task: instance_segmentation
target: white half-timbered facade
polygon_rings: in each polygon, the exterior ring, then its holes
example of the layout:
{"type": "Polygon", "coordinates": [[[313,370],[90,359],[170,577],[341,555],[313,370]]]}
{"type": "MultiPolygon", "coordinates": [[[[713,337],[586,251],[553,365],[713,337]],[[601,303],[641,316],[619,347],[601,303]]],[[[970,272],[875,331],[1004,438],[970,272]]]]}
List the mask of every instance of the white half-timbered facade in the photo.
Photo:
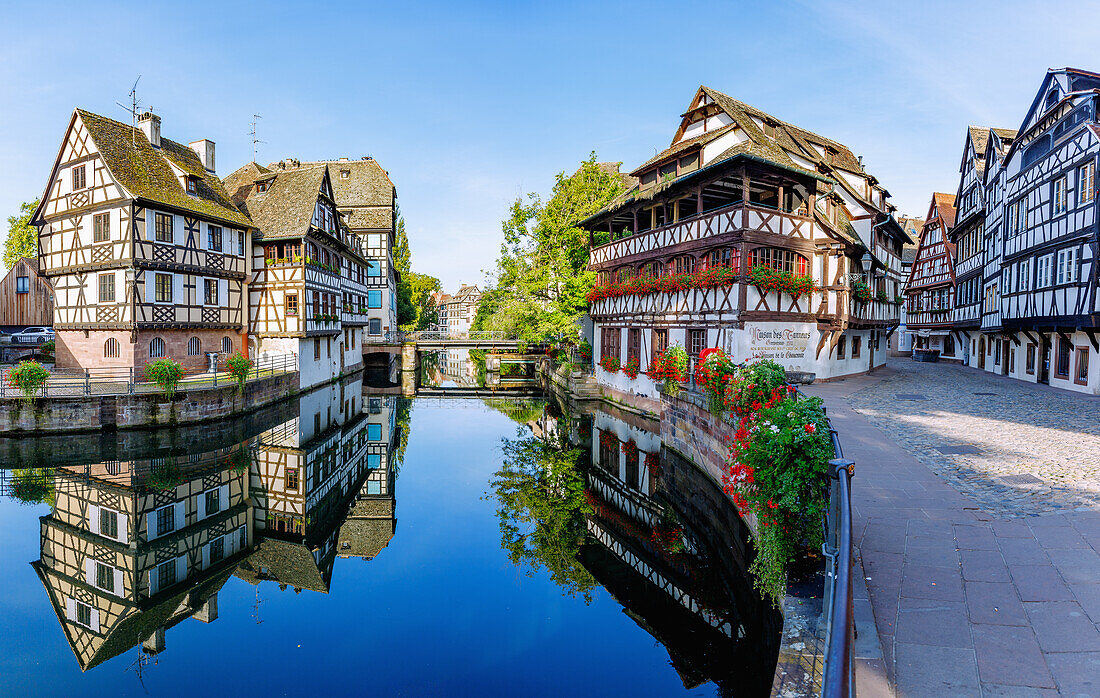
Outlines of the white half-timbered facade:
{"type": "Polygon", "coordinates": [[[953,246],[947,238],[955,218],[954,195],[936,192],[932,197],[906,287],[906,317],[907,329],[914,337],[914,348],[939,352],[940,356],[949,359],[961,359],[964,347],[955,341],[952,331],[955,285],[953,246]]]}
{"type": "Polygon", "coordinates": [[[185,146],[160,136],[160,116],[145,112],[135,127],[79,109],[72,114],[40,204],[31,221],[39,228],[39,261],[42,274],[49,278],[54,290],[54,322],[58,367],[141,367],[150,360],[168,356],[191,368],[208,365],[208,354],[228,354],[242,349],[246,324],[245,312],[250,222],[229,200],[214,172],[214,143],[204,139],[185,146]]]}
{"type": "MultiPolygon", "coordinates": [[[[671,345],[684,346],[693,358],[706,347],[722,347],[738,362],[760,355],[778,361],[793,371],[811,373],[822,379],[865,372],[885,363],[887,336],[897,328],[903,281],[901,251],[909,239],[893,217],[886,191],[847,147],[783,121],[707,87],[700,87],[683,116],[670,146],[632,172],[625,192],[581,224],[593,234],[589,267],[599,272],[601,288],[614,287],[637,277],[690,273],[721,267],[734,269],[735,280],[715,287],[601,297],[591,303],[595,357],[637,358],[644,373],[655,355],[671,345]],[[749,277],[756,266],[813,280],[814,292],[797,296],[752,285],[749,277]],[[870,292],[857,300],[856,288],[864,283],[870,292]]],[[[656,386],[642,373],[635,379],[597,367],[597,380],[621,392],[656,396],[656,386]]]]}
{"type": "MultiPolygon", "coordinates": [[[[980,305],[980,332],[972,336],[970,365],[1010,377],[1100,395],[1100,296],[1097,292],[1098,229],[1095,174],[1100,145],[1100,128],[1096,112],[1100,86],[1100,73],[1067,68],[1049,70],[1015,137],[1008,140],[994,130],[988,131],[989,147],[983,179],[985,206],[980,305]]],[[[957,329],[971,328],[968,314],[956,312],[957,329]]]]}

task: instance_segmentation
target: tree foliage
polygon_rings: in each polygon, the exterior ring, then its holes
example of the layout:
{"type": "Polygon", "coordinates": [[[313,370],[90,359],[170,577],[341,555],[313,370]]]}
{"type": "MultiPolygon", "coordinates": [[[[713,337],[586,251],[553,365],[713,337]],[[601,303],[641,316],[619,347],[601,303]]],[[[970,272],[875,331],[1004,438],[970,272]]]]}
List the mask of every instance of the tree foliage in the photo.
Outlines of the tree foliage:
{"type": "Polygon", "coordinates": [[[582,595],[586,603],[591,600],[591,591],[598,583],[579,561],[579,552],[586,535],[585,515],[590,511],[585,495],[584,480],[577,466],[582,451],[562,448],[553,441],[532,436],[503,442],[503,466],[493,477],[490,483],[498,503],[497,513],[504,549],[512,562],[531,576],[544,567],[553,580],[570,596],[582,595]]]}
{"type": "Polygon", "coordinates": [[[398,214],[394,246],[391,251],[392,262],[399,275],[396,291],[396,321],[400,329],[407,331],[422,330],[431,325],[437,317],[436,305],[432,297],[432,292],[441,290],[440,281],[434,277],[411,271],[411,250],[408,240],[404,219],[398,214]]]}
{"type": "Polygon", "coordinates": [[[26,257],[36,259],[38,254],[37,239],[37,230],[30,222],[31,217],[38,206],[39,200],[21,203],[20,211],[18,215],[8,217],[9,231],[5,242],[3,259],[5,267],[10,270],[20,258],[26,257]]]}
{"type": "Polygon", "coordinates": [[[617,171],[601,167],[593,151],[572,176],[558,173],[549,199],[545,202],[535,193],[516,199],[502,225],[505,238],[490,289],[482,299],[473,329],[504,330],[530,342],[559,337],[573,339],[578,336],[577,319],[589,307],[585,295],[595,282],[595,273],[587,270],[589,237],[577,224],[604,206],[623,190],[624,184],[617,171]]]}

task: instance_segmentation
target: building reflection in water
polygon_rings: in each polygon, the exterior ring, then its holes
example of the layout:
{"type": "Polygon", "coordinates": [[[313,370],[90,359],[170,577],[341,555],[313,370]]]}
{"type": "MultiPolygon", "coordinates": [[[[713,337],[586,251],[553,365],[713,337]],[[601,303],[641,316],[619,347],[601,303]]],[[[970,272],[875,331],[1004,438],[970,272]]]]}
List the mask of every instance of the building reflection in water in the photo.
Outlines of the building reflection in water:
{"type": "Polygon", "coordinates": [[[78,662],[85,671],[140,644],[147,655],[165,650],[167,630],[189,617],[209,623],[218,618],[218,591],[234,575],[254,585],[270,579],[284,589],[328,592],[336,556],[372,559],[386,547],[396,531],[394,448],[404,425],[397,425],[400,397],[363,395],[359,380],[347,380],[301,396],[297,414],[246,439],[211,451],[67,465],[36,472],[38,489],[53,492],[52,512],[41,518],[41,557],[34,565],[78,662]]]}

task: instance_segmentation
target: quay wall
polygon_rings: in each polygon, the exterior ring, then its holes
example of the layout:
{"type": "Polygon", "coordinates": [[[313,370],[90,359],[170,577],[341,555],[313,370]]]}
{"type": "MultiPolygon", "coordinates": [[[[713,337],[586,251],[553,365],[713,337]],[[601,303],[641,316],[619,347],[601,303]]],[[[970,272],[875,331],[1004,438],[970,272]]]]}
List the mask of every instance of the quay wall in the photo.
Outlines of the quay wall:
{"type": "Polygon", "coordinates": [[[37,433],[79,432],[173,426],[205,422],[250,412],[299,393],[299,373],[292,372],[251,380],[240,390],[235,384],[178,391],[172,400],[159,393],[81,397],[52,397],[29,400],[14,398],[0,401],[0,434],[11,435],[37,433]]]}

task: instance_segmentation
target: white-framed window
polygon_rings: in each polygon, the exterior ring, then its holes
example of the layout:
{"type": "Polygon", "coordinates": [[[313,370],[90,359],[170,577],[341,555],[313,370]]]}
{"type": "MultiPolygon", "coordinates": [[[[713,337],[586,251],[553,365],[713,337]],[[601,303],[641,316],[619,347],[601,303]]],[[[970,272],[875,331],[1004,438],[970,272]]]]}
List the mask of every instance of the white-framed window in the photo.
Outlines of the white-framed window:
{"type": "Polygon", "coordinates": [[[1053,255],[1045,255],[1037,259],[1036,266],[1035,289],[1047,287],[1051,285],[1052,277],[1052,263],[1053,255]]]}
{"type": "Polygon", "coordinates": [[[179,526],[179,522],[177,518],[182,519],[182,513],[183,503],[170,504],[157,509],[149,515],[148,520],[149,539],[152,539],[166,535],[176,530],[179,526]],[[176,514],[180,514],[179,518],[176,514]]]}
{"type": "Polygon", "coordinates": [[[66,617],[68,620],[95,632],[99,632],[100,628],[100,614],[98,610],[85,603],[70,597],[65,598],[66,617]]]}
{"type": "Polygon", "coordinates": [[[1052,197],[1052,212],[1056,215],[1067,211],[1067,198],[1066,194],[1067,188],[1067,178],[1064,174],[1053,182],[1052,197]]]}
{"type": "Polygon", "coordinates": [[[1026,259],[1018,263],[1017,280],[1017,291],[1026,291],[1030,290],[1030,259],[1026,259]]]}
{"type": "Polygon", "coordinates": [[[150,595],[154,595],[183,581],[187,578],[187,557],[184,555],[158,564],[149,571],[149,589],[150,595]]]}
{"type": "Polygon", "coordinates": [[[1090,203],[1095,199],[1095,162],[1090,162],[1077,168],[1077,201],[1079,205],[1090,203]]]}
{"type": "Polygon", "coordinates": [[[1056,278],[1056,284],[1071,283],[1076,281],[1077,272],[1076,265],[1076,256],[1077,248],[1073,247],[1058,251],[1056,278]]]}
{"type": "Polygon", "coordinates": [[[171,303],[173,295],[173,288],[172,290],[173,278],[171,273],[154,273],[154,301],[158,303],[171,303]]]}
{"type": "Polygon", "coordinates": [[[115,595],[121,595],[123,592],[122,571],[111,565],[95,559],[89,556],[85,560],[85,581],[90,585],[102,591],[115,595]]]}

